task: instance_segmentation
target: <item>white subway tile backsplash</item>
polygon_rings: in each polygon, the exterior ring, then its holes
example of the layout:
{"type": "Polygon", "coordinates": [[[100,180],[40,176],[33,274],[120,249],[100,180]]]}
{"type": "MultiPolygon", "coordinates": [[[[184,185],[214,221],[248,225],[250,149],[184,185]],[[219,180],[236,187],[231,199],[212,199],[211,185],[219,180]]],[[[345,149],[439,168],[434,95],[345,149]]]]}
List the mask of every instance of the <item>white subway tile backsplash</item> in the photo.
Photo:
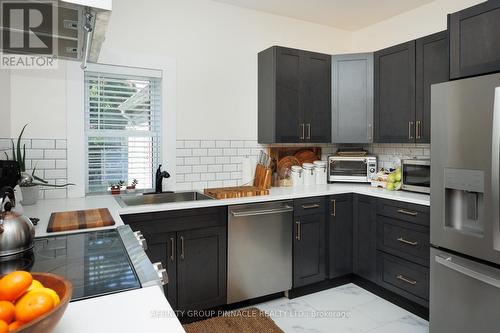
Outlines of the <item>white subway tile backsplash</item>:
{"type": "Polygon", "coordinates": [[[56,144],[55,140],[52,140],[41,139],[37,140],[33,140],[32,143],[31,147],[34,149],[55,149],[56,145],[56,144]]]}
{"type": "MultiPolygon", "coordinates": [[[[254,140],[177,140],[177,190],[202,188],[199,186],[210,187],[235,186],[241,183],[241,163],[244,157],[248,156],[257,159],[261,151],[267,148],[254,140]]],[[[379,166],[389,168],[394,166],[402,158],[430,158],[430,145],[426,144],[371,144],[363,147],[371,153],[379,157],[379,166]]],[[[322,160],[336,152],[338,145],[322,145],[322,160]]]]}
{"type": "Polygon", "coordinates": [[[56,149],[67,149],[67,141],[65,140],[56,140],[56,149]]]}
{"type": "Polygon", "coordinates": [[[35,159],[43,159],[44,157],[44,150],[40,149],[26,149],[26,158],[35,159]]]}
{"type": "MultiPolygon", "coordinates": [[[[47,159],[66,159],[66,150],[57,150],[47,149],[45,150],[44,151],[44,158],[47,159]]],[[[34,142],[33,143],[34,145],[34,142]]]]}
{"type": "Polygon", "coordinates": [[[56,161],[54,160],[32,160],[33,169],[34,168],[36,167],[37,170],[54,169],[56,168],[56,161]]]}
{"type": "Polygon", "coordinates": [[[67,176],[67,171],[64,169],[58,170],[60,169],[55,169],[53,170],[44,170],[44,175],[45,179],[49,180],[50,179],[55,179],[66,178],[67,176]]]}

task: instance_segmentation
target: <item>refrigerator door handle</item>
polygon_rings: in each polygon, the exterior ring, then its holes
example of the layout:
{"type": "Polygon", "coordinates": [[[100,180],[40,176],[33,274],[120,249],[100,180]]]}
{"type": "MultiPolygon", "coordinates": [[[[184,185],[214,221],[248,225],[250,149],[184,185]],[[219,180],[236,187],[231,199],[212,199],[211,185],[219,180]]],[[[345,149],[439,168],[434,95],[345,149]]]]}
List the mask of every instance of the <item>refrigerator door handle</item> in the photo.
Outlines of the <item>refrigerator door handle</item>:
{"type": "Polygon", "coordinates": [[[444,257],[436,254],[435,259],[436,263],[438,263],[450,269],[460,273],[474,279],[498,288],[500,288],[500,280],[496,278],[475,270],[471,267],[467,267],[467,265],[463,263],[457,263],[453,261],[453,257],[450,256],[444,257]]]}
{"type": "MultiPolygon", "coordinates": [[[[492,167],[491,171],[492,191],[492,203],[498,203],[500,199],[500,134],[500,87],[495,88],[495,89],[495,95],[493,115],[492,151],[492,167]]],[[[492,211],[492,217],[493,223],[496,223],[493,228],[494,232],[494,247],[498,250],[500,250],[500,242],[499,238],[500,230],[500,208],[493,204],[492,211]]]]}

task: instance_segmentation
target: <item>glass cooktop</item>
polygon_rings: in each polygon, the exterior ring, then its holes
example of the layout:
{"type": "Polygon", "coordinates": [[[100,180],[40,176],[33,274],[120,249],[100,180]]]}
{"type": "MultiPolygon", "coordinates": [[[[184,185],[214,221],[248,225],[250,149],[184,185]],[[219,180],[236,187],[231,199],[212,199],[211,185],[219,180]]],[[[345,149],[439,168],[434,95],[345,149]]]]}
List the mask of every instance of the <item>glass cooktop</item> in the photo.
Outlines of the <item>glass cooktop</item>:
{"type": "MultiPolygon", "coordinates": [[[[48,237],[35,239],[34,251],[30,251],[15,259],[17,268],[35,272],[48,272],[62,276],[72,282],[73,286],[72,301],[133,289],[141,288],[140,283],[119,234],[116,230],[101,231],[48,237]]],[[[1,266],[14,264],[2,262],[1,266]]]]}

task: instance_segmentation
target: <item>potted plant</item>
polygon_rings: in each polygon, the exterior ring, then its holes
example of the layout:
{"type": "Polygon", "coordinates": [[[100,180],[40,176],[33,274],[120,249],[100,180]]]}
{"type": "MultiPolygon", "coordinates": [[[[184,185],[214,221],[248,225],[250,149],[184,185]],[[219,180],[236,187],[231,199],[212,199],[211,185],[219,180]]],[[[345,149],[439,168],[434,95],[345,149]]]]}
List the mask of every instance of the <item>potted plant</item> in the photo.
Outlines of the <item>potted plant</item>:
{"type": "MultiPolygon", "coordinates": [[[[22,202],[23,205],[34,205],[38,200],[40,187],[49,187],[62,188],[75,184],[69,183],[61,185],[51,184],[47,181],[41,178],[36,176],[36,164],[34,167],[31,175],[26,172],[26,145],[21,146],[21,142],[23,134],[28,124],[25,124],[17,140],[17,146],[12,139],[12,160],[18,162],[21,173],[21,178],[19,183],[23,197],[22,202]]],[[[9,158],[8,154],[4,152],[8,160],[9,158]]]]}
{"type": "Polygon", "coordinates": [[[132,183],[130,183],[132,184],[127,186],[127,193],[134,193],[136,189],[137,183],[138,185],[138,181],[137,179],[133,179],[132,183]]]}
{"type": "Polygon", "coordinates": [[[121,190],[125,183],[123,180],[120,180],[119,182],[115,184],[111,184],[110,186],[110,190],[112,195],[119,195],[121,192],[121,190]]]}

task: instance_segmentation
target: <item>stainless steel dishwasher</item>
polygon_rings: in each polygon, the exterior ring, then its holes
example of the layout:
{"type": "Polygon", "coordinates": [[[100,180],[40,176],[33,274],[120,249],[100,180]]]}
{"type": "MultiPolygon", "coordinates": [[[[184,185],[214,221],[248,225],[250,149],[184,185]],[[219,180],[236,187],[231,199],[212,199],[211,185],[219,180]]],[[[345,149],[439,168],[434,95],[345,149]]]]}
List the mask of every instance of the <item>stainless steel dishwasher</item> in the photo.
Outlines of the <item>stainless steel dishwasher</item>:
{"type": "Polygon", "coordinates": [[[269,203],[241,205],[229,207],[228,222],[228,285],[227,296],[229,304],[245,300],[290,290],[292,286],[292,243],[293,201],[282,201],[269,203]]]}

